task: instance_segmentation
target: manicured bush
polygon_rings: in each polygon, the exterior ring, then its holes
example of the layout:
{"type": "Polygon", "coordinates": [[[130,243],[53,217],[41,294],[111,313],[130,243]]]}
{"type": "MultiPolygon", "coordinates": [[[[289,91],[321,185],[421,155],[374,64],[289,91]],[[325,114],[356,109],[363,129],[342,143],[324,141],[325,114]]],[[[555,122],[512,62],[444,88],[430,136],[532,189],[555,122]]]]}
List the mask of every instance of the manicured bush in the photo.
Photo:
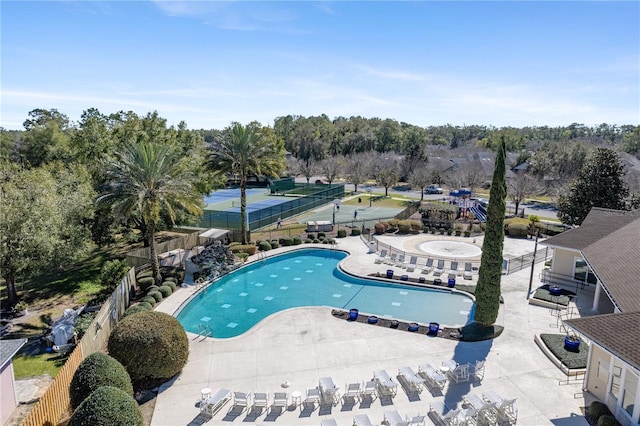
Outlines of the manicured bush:
{"type": "Polygon", "coordinates": [[[163,285],[157,290],[162,294],[163,298],[165,298],[169,297],[172,293],[172,289],[168,286],[163,285]]]}
{"type": "Polygon", "coordinates": [[[380,235],[384,233],[386,231],[387,227],[387,225],[383,222],[378,222],[374,224],[374,232],[376,235],[380,235]]]}
{"type": "Polygon", "coordinates": [[[430,230],[431,234],[435,234],[436,233],[436,229],[435,227],[431,227],[430,230]]]}
{"type": "Polygon", "coordinates": [[[135,399],[126,392],[116,387],[110,386],[101,386],[89,395],[77,408],[74,412],[67,426],[144,426],[143,416],[135,399]]]}
{"type": "Polygon", "coordinates": [[[305,241],[305,243],[312,243],[315,241],[313,240],[309,238],[308,237],[305,241]]]}
{"type": "Polygon", "coordinates": [[[318,232],[317,237],[318,235],[318,239],[325,238],[326,236],[325,232],[318,232]]]}
{"type": "Polygon", "coordinates": [[[353,228],[352,227],[350,236],[359,236],[361,234],[361,230],[358,228],[353,228]]]}
{"type": "Polygon", "coordinates": [[[328,239],[323,239],[322,242],[322,244],[329,244],[330,240],[328,239]]]}
{"type": "Polygon", "coordinates": [[[130,396],[133,396],[133,389],[130,377],[123,365],[114,358],[102,352],[95,352],[86,357],[77,368],[72,378],[69,388],[70,404],[74,410],[93,392],[101,386],[113,386],[125,392],[130,396]]]}
{"type": "Polygon", "coordinates": [[[141,302],[145,302],[150,304],[153,308],[157,303],[157,301],[152,297],[148,295],[141,299],[141,302]]]}
{"type": "Polygon", "coordinates": [[[397,231],[399,224],[400,221],[401,220],[393,218],[395,219],[390,219],[388,222],[388,229],[386,230],[390,231],[393,230],[393,232],[397,231]]]}
{"type": "Polygon", "coordinates": [[[159,312],[142,312],[122,319],[114,328],[108,340],[108,348],[109,354],[121,362],[135,383],[147,380],[167,380],[174,376],[182,370],[188,358],[189,348],[187,336],[181,324],[171,315],[159,312]]]}
{"type": "Polygon", "coordinates": [[[175,282],[173,281],[164,281],[162,284],[162,286],[167,286],[171,288],[173,294],[175,291],[177,287],[175,282]]]}
{"type": "Polygon", "coordinates": [[[318,239],[314,239],[313,242],[313,243],[317,243],[315,244],[322,242],[318,239]]]}
{"type": "Polygon", "coordinates": [[[409,233],[409,232],[411,228],[410,221],[408,220],[402,220],[398,222],[398,232],[404,234],[409,233]]]}
{"type": "Polygon", "coordinates": [[[319,235],[317,239],[321,241],[323,241],[327,238],[326,237],[323,233],[323,235],[319,235]]]}
{"type": "Polygon", "coordinates": [[[247,255],[252,255],[256,253],[257,249],[258,248],[254,245],[249,244],[247,245],[236,245],[230,248],[233,254],[242,253],[240,252],[249,254],[247,255]]]}
{"type": "Polygon", "coordinates": [[[470,237],[471,233],[469,230],[465,230],[464,232],[464,236],[466,237],[470,237]]]}
{"type": "Polygon", "coordinates": [[[456,229],[455,231],[455,235],[457,236],[461,236],[462,232],[460,229],[456,229]]]}
{"type": "Polygon", "coordinates": [[[438,231],[439,231],[440,235],[444,235],[445,231],[445,228],[440,227],[438,231]]]}
{"type": "Polygon", "coordinates": [[[275,249],[279,247],[279,244],[277,240],[273,240],[270,242],[272,249],[275,249]]]}
{"type": "Polygon", "coordinates": [[[300,245],[302,242],[300,237],[298,236],[294,236],[292,239],[292,245],[300,245]]]}
{"type": "Polygon", "coordinates": [[[308,233],[307,236],[307,238],[312,240],[316,238],[316,235],[313,233],[308,233]]]}
{"type": "Polygon", "coordinates": [[[292,246],[293,244],[293,239],[291,238],[283,238],[282,241],[282,245],[285,246],[292,246]]]}
{"type": "Polygon", "coordinates": [[[261,251],[268,251],[272,249],[271,243],[268,241],[261,241],[259,244],[258,249],[261,251]]]}
{"type": "Polygon", "coordinates": [[[93,313],[86,313],[77,318],[75,326],[74,331],[77,335],[77,339],[79,340],[83,337],[87,330],[90,326],[94,318],[95,314],[93,313]]]}
{"type": "Polygon", "coordinates": [[[105,262],[102,267],[100,271],[100,275],[98,280],[100,284],[103,288],[110,289],[114,289],[121,281],[126,274],[129,268],[125,262],[120,260],[111,260],[105,262]]]}
{"type": "Polygon", "coordinates": [[[177,283],[177,277],[173,276],[167,276],[162,279],[164,280],[163,283],[164,283],[168,281],[172,282],[177,283]]]}
{"type": "Polygon", "coordinates": [[[447,235],[451,236],[453,232],[454,231],[450,228],[448,228],[447,231],[447,235]]]}
{"type": "Polygon", "coordinates": [[[153,277],[153,272],[151,269],[147,269],[136,273],[136,280],[147,277],[153,277]]]}
{"type": "Polygon", "coordinates": [[[163,300],[163,295],[157,290],[155,290],[150,292],[146,295],[156,299],[154,300],[158,303],[163,300]]]}
{"type": "Polygon", "coordinates": [[[230,249],[233,247],[240,245],[241,245],[241,242],[233,242],[229,243],[227,247],[230,249]]]}
{"type": "Polygon", "coordinates": [[[410,228],[411,231],[417,233],[421,231],[423,226],[421,221],[417,220],[409,220],[410,228]]]}
{"type": "Polygon", "coordinates": [[[138,278],[137,283],[142,290],[145,291],[150,286],[155,284],[155,279],[152,277],[143,277],[139,279],[138,278]]]}
{"type": "Polygon", "coordinates": [[[346,230],[344,229],[339,229],[337,232],[337,238],[345,238],[346,236],[346,230]]]}
{"type": "Polygon", "coordinates": [[[610,416],[611,413],[607,405],[599,401],[593,401],[589,407],[589,414],[593,420],[596,424],[602,416],[610,416]]]}
{"type": "Polygon", "coordinates": [[[147,293],[147,294],[152,291],[157,291],[159,288],[159,286],[155,285],[151,285],[153,286],[150,286],[146,289],[147,293]]]}
{"type": "Polygon", "coordinates": [[[144,301],[142,301],[138,303],[137,306],[141,306],[147,308],[147,310],[152,310],[154,305],[151,304],[151,303],[144,301]]]}
{"type": "Polygon", "coordinates": [[[597,422],[597,426],[620,426],[621,424],[614,416],[610,415],[604,415],[599,418],[597,422]]]}
{"type": "Polygon", "coordinates": [[[508,225],[506,230],[508,235],[511,237],[527,237],[529,233],[529,226],[524,224],[518,223],[512,223],[508,225]]]}
{"type": "Polygon", "coordinates": [[[135,314],[139,312],[144,312],[152,310],[152,308],[149,303],[144,302],[144,305],[140,303],[140,304],[133,305],[126,309],[123,315],[123,317],[129,316],[135,314]]]}

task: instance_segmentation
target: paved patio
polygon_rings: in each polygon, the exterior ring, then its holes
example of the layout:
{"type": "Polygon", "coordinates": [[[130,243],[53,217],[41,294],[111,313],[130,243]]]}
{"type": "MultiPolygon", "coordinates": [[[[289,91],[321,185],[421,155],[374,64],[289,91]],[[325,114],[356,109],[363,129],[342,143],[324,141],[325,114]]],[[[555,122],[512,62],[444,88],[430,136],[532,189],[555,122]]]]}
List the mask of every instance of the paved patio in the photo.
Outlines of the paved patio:
{"type": "MultiPolygon", "coordinates": [[[[460,406],[464,395],[492,390],[507,398],[517,398],[518,425],[588,425],[580,409],[592,402],[592,396],[581,391],[581,382],[559,385],[567,377],[535,346],[534,335],[542,333],[559,333],[555,319],[548,309],[528,304],[526,298],[530,269],[503,276],[502,291],[504,300],[497,323],[505,327],[504,333],[496,340],[480,342],[460,342],[338,319],[332,316],[330,307],[297,308],[271,315],[242,336],[229,339],[210,339],[190,334],[190,358],[181,375],[160,389],[151,425],[157,426],[246,424],[319,425],[322,419],[333,418],[340,425],[352,425],[354,415],[366,413],[375,425],[383,422],[385,410],[394,409],[405,415],[427,414],[430,401],[444,401],[448,407],[460,406]],[[435,366],[448,359],[463,363],[486,359],[486,372],[483,380],[447,385],[441,394],[424,389],[419,395],[407,394],[401,387],[393,400],[376,399],[371,403],[339,404],[310,410],[291,407],[279,415],[230,411],[233,405],[228,402],[212,419],[201,415],[198,406],[201,388],[226,388],[233,391],[260,392],[300,391],[316,387],[320,378],[330,376],[343,391],[346,383],[370,380],[375,369],[384,369],[395,378],[400,367],[408,366],[417,371],[418,365],[428,362],[435,366]]],[[[359,275],[385,271],[389,266],[374,263],[376,257],[357,236],[338,240],[338,248],[352,253],[341,265],[348,272],[359,275]]],[[[195,290],[190,287],[181,289],[156,308],[172,314],[195,290]]],[[[417,243],[440,237],[424,234],[419,237],[385,237],[385,242],[403,251],[417,243]]],[[[533,251],[533,241],[506,239],[504,255],[533,251]]],[[[540,262],[535,267],[533,289],[539,285],[540,262]]],[[[267,254],[276,254],[287,249],[275,249],[267,254]]],[[[419,277],[419,270],[408,275],[419,277]]],[[[427,417],[427,425],[434,421],[427,417]]]]}

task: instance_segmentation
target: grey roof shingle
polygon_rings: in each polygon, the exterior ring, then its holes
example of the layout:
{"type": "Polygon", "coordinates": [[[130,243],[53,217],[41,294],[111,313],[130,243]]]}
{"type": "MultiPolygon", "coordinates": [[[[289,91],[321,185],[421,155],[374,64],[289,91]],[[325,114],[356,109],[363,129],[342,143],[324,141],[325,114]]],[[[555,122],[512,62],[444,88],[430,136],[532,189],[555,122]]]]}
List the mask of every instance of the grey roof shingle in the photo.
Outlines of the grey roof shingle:
{"type": "Polygon", "coordinates": [[[640,369],[640,320],[640,312],[635,312],[621,313],[598,315],[568,320],[564,321],[568,326],[609,351],[637,369],[640,369]]]}
{"type": "Polygon", "coordinates": [[[622,211],[598,208],[593,208],[587,216],[580,227],[570,230],[550,238],[541,243],[548,246],[569,248],[579,250],[610,295],[618,308],[623,312],[635,311],[640,310],[640,247],[640,210],[628,211],[622,211]]]}
{"type": "Polygon", "coordinates": [[[20,349],[27,341],[27,339],[8,339],[4,340],[0,340],[0,368],[4,367],[11,359],[20,349]]]}

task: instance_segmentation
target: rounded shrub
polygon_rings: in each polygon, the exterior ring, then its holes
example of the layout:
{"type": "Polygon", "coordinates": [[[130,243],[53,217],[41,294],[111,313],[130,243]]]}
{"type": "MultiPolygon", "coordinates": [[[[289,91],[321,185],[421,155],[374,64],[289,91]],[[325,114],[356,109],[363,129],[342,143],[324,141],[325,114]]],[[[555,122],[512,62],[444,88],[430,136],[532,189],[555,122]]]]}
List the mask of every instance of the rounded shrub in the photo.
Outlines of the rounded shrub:
{"type": "Polygon", "coordinates": [[[172,294],[172,290],[171,287],[163,285],[157,290],[162,294],[163,298],[167,298],[168,297],[172,294]]]}
{"type": "Polygon", "coordinates": [[[268,251],[272,249],[271,243],[268,241],[261,241],[259,244],[259,250],[262,251],[268,251]]]}
{"type": "Polygon", "coordinates": [[[144,426],[143,416],[135,399],[126,392],[116,387],[110,386],[101,386],[89,395],[77,408],[74,412],[67,426],[144,426]]]}
{"type": "Polygon", "coordinates": [[[155,279],[152,277],[143,277],[139,279],[138,278],[137,283],[142,290],[146,291],[147,288],[155,284],[155,279]]]}
{"type": "Polygon", "coordinates": [[[123,317],[129,316],[135,314],[139,312],[144,312],[152,310],[151,304],[144,302],[144,306],[141,302],[140,304],[133,305],[126,309],[123,315],[123,317]]]}
{"type": "Polygon", "coordinates": [[[136,280],[146,277],[153,277],[153,271],[150,269],[146,269],[148,270],[141,271],[136,274],[136,280]]]}
{"type": "Polygon", "coordinates": [[[123,365],[113,357],[101,352],[95,352],[86,357],[77,368],[72,378],[69,388],[70,404],[74,410],[93,392],[101,386],[113,386],[125,392],[128,396],[133,396],[133,389],[130,377],[123,365]]]}
{"type": "Polygon", "coordinates": [[[145,302],[150,304],[152,308],[157,304],[156,299],[148,295],[141,299],[141,302],[145,302]]]}
{"type": "Polygon", "coordinates": [[[398,222],[398,232],[404,234],[409,233],[409,232],[411,229],[411,222],[408,220],[402,220],[398,222]]]}
{"type": "Polygon", "coordinates": [[[313,240],[309,238],[308,237],[305,241],[305,243],[312,243],[315,241],[313,240]]]}
{"type": "Polygon", "coordinates": [[[376,235],[380,235],[384,233],[385,232],[387,228],[386,223],[382,222],[378,222],[374,224],[374,232],[376,235]]]}
{"type": "Polygon", "coordinates": [[[279,247],[279,244],[277,240],[273,240],[270,242],[272,249],[275,249],[279,247]]]}
{"type": "Polygon", "coordinates": [[[353,228],[352,227],[350,236],[357,236],[361,235],[361,230],[358,228],[353,228]]]}
{"type": "Polygon", "coordinates": [[[507,230],[508,235],[512,237],[527,237],[529,233],[529,229],[528,225],[519,223],[512,223],[508,225],[507,230]]]}
{"type": "Polygon", "coordinates": [[[171,315],[159,312],[149,311],[126,317],[116,324],[108,340],[108,348],[109,354],[121,362],[126,369],[134,383],[148,380],[159,381],[166,381],[181,371],[188,359],[189,348],[187,336],[181,324],[171,315]]]}
{"type": "Polygon", "coordinates": [[[328,246],[329,242],[329,239],[324,239],[323,241],[322,239],[322,244],[327,244],[328,246]]]}
{"type": "Polygon", "coordinates": [[[316,238],[316,236],[312,233],[308,233],[307,236],[307,238],[312,240],[316,238]]]}
{"type": "Polygon", "coordinates": [[[300,245],[302,242],[301,238],[298,236],[294,236],[292,239],[292,245],[300,245]]]}
{"type": "Polygon", "coordinates": [[[167,286],[171,288],[172,292],[176,292],[175,291],[177,287],[177,286],[175,281],[164,281],[162,284],[162,286],[167,286]]]}
{"type": "Polygon", "coordinates": [[[146,310],[152,310],[154,305],[152,305],[149,303],[145,301],[142,301],[137,304],[138,306],[142,306],[146,308],[148,309],[146,310]]]}
{"type": "Polygon", "coordinates": [[[248,255],[252,255],[256,253],[257,247],[254,245],[249,244],[247,245],[236,245],[230,248],[231,250],[234,254],[241,253],[247,253],[248,255]]]}
{"type": "Polygon", "coordinates": [[[293,239],[288,237],[282,239],[282,245],[285,246],[292,246],[293,244],[293,239]]]}
{"type": "Polygon", "coordinates": [[[339,229],[337,232],[337,238],[345,238],[346,236],[346,229],[339,229]]]}
{"type": "Polygon", "coordinates": [[[147,295],[155,299],[156,303],[162,301],[163,297],[162,293],[161,293],[157,290],[156,290],[149,292],[147,295]]]}
{"type": "Polygon", "coordinates": [[[317,244],[318,243],[322,242],[318,239],[314,239],[312,242],[317,244]]]}
{"type": "Polygon", "coordinates": [[[177,283],[177,278],[174,276],[168,276],[164,278],[163,284],[167,282],[170,282],[177,283]]]}
{"type": "Polygon", "coordinates": [[[615,417],[611,415],[604,415],[599,418],[597,422],[597,426],[619,426],[621,425],[615,417]]]}
{"type": "Polygon", "coordinates": [[[598,422],[600,418],[604,416],[611,415],[611,413],[607,405],[599,401],[593,401],[589,407],[589,414],[594,422],[598,422]]]}
{"type": "Polygon", "coordinates": [[[153,291],[157,291],[159,288],[160,287],[156,285],[152,285],[150,286],[146,289],[147,293],[153,291]]]}
{"type": "Polygon", "coordinates": [[[318,235],[318,239],[321,239],[326,237],[326,233],[324,232],[318,232],[317,237],[318,235]]]}

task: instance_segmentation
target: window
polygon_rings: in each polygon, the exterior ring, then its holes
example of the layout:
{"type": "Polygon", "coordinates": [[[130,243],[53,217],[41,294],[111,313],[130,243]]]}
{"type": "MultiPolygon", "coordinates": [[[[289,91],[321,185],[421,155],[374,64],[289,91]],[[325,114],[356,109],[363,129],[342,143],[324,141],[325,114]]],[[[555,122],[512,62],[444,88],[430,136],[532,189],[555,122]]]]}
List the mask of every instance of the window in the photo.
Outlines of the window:
{"type": "Polygon", "coordinates": [[[577,256],[574,260],[574,279],[591,284],[595,284],[597,281],[595,275],[591,272],[584,259],[577,256]]]}
{"type": "Polygon", "coordinates": [[[637,376],[629,370],[627,370],[625,376],[624,386],[622,396],[622,406],[627,413],[632,417],[633,413],[636,396],[638,385],[638,376],[637,376]]]}
{"type": "Polygon", "coordinates": [[[612,374],[612,380],[610,390],[610,395],[617,403],[620,391],[621,385],[622,364],[620,360],[614,358],[614,362],[612,374]]]}

